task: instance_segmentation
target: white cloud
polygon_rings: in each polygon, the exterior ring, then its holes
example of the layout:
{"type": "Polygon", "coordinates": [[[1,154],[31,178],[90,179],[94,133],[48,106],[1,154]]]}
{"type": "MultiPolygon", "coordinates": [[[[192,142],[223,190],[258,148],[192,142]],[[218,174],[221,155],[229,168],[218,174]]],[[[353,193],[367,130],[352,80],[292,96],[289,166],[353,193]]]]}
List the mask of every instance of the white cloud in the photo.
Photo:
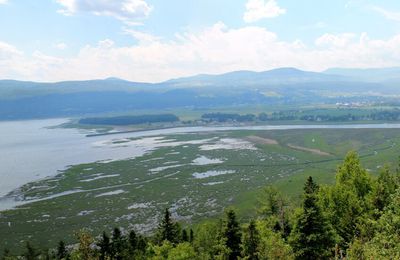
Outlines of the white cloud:
{"type": "Polygon", "coordinates": [[[31,55],[24,54],[13,46],[0,42],[0,75],[4,77],[29,80],[52,81],[103,78],[114,76],[136,81],[156,82],[178,77],[204,73],[210,73],[214,74],[237,70],[252,70],[259,71],[282,67],[296,67],[302,69],[320,71],[332,67],[356,67],[360,68],[400,66],[400,34],[384,40],[369,38],[367,34],[325,34],[317,38],[314,44],[307,45],[300,40],[290,41],[280,40],[276,34],[262,27],[248,26],[241,28],[229,28],[221,22],[196,33],[190,32],[179,34],[173,39],[164,39],[145,33],[134,31],[128,32],[138,39],[137,43],[127,46],[121,47],[108,38],[95,45],[89,45],[82,47],[76,55],[70,58],[64,58],[49,56],[37,51],[31,55]]]}
{"type": "Polygon", "coordinates": [[[317,46],[332,47],[337,47],[341,48],[344,47],[350,43],[356,36],[355,34],[351,33],[345,33],[336,35],[332,34],[325,34],[318,38],[317,38],[315,42],[317,46]]]}
{"type": "Polygon", "coordinates": [[[0,0],[0,4],[6,4],[8,1],[9,0],[0,0]]]}
{"type": "Polygon", "coordinates": [[[400,22],[400,12],[398,12],[390,11],[381,7],[377,6],[370,6],[371,9],[379,13],[385,17],[386,19],[393,20],[399,22],[400,22]]]}
{"type": "Polygon", "coordinates": [[[65,50],[68,46],[67,44],[63,42],[60,42],[56,44],[55,43],[54,48],[61,50],[65,50]]]}
{"type": "Polygon", "coordinates": [[[135,39],[142,43],[148,43],[153,42],[159,40],[161,40],[161,38],[148,33],[140,32],[141,31],[125,28],[123,28],[123,33],[131,36],[135,39]]]}
{"type": "Polygon", "coordinates": [[[12,57],[19,56],[21,56],[23,53],[16,48],[16,47],[9,44],[5,42],[0,41],[0,60],[3,60],[8,59],[12,57]]]}
{"type": "Polygon", "coordinates": [[[134,24],[138,23],[149,15],[152,10],[152,8],[146,1],[142,0],[57,0],[57,2],[65,8],[58,11],[61,13],[67,15],[72,15],[76,13],[82,12],[86,12],[101,16],[110,16],[123,21],[127,23],[134,24]]]}
{"type": "Polygon", "coordinates": [[[246,23],[250,23],[255,22],[264,18],[272,18],[286,13],[286,10],[278,6],[277,2],[274,0],[248,0],[246,4],[246,11],[244,14],[243,18],[246,23]]]}

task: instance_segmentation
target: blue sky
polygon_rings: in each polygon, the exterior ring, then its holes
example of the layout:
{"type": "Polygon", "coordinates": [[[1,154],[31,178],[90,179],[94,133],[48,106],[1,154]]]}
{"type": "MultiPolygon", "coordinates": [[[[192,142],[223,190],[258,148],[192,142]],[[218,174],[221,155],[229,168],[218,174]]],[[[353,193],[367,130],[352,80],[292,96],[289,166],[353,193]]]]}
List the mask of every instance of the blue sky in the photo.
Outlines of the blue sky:
{"type": "Polygon", "coordinates": [[[50,0],[27,1],[23,0],[0,0],[0,78],[9,78],[25,80],[50,81],[102,78],[113,76],[131,80],[155,82],[177,77],[205,73],[220,73],[242,69],[259,71],[280,67],[297,67],[301,69],[320,71],[332,67],[387,67],[400,65],[400,0],[344,0],[326,1],[304,0],[204,0],[50,0]]]}

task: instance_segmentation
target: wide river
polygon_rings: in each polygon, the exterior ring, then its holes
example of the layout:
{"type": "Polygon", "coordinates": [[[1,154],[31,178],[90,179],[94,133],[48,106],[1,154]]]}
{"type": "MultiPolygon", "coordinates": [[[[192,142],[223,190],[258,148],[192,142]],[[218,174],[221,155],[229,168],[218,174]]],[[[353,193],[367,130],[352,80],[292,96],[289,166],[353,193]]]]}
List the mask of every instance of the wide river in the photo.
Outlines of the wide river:
{"type": "Polygon", "coordinates": [[[56,174],[70,165],[93,162],[103,160],[117,160],[139,156],[147,152],[146,143],[136,146],[119,146],[95,145],[113,139],[131,137],[144,137],[179,133],[232,130],[278,130],[303,129],[400,129],[400,124],[364,124],[358,125],[354,124],[332,125],[285,125],[263,126],[217,127],[184,127],[109,135],[104,136],[86,137],[89,132],[85,130],[57,128],[47,128],[66,122],[68,119],[51,119],[47,120],[13,121],[0,122],[0,197],[29,182],[56,174]]]}

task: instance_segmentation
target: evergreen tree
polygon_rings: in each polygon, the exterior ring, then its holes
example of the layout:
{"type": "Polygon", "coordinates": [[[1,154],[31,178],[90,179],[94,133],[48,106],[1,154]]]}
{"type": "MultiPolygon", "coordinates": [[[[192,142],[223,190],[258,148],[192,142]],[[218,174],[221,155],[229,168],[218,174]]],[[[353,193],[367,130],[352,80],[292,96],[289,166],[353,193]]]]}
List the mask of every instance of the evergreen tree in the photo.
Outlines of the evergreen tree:
{"type": "Polygon", "coordinates": [[[129,245],[129,247],[131,255],[133,255],[136,250],[137,250],[138,242],[138,238],[134,230],[131,230],[129,233],[128,239],[129,245]]]}
{"type": "Polygon", "coordinates": [[[189,242],[192,243],[194,242],[194,232],[192,228],[190,229],[189,238],[189,242]]]}
{"type": "Polygon", "coordinates": [[[145,253],[147,245],[147,241],[146,241],[145,237],[144,237],[141,235],[139,235],[137,241],[137,248],[138,252],[145,253]]]}
{"type": "Polygon", "coordinates": [[[109,236],[103,230],[102,236],[100,240],[97,244],[97,245],[99,248],[100,254],[99,258],[100,260],[104,260],[111,255],[111,245],[109,236]]]}
{"type": "Polygon", "coordinates": [[[230,250],[229,259],[232,260],[236,260],[240,255],[241,233],[239,224],[237,220],[236,219],[236,215],[234,211],[229,209],[226,213],[226,220],[224,230],[223,232],[226,239],[226,243],[225,241],[226,247],[230,250]]]}
{"type": "Polygon", "coordinates": [[[166,208],[164,214],[164,216],[160,224],[158,229],[160,238],[160,243],[161,243],[166,240],[172,243],[174,243],[178,242],[179,238],[179,229],[178,224],[173,221],[171,217],[171,214],[168,208],[166,208]]]}
{"type": "Polygon", "coordinates": [[[182,236],[181,241],[184,242],[189,242],[189,239],[188,234],[185,228],[184,230],[183,228],[182,232],[182,236]]]}
{"type": "Polygon", "coordinates": [[[11,254],[10,250],[7,248],[5,249],[4,249],[2,258],[0,259],[5,260],[7,260],[11,258],[12,257],[11,254]]]}
{"type": "Polygon", "coordinates": [[[126,241],[122,234],[120,229],[116,227],[113,231],[112,238],[111,247],[112,257],[118,260],[119,260],[123,258],[124,250],[126,247],[126,241]]]}
{"type": "Polygon", "coordinates": [[[317,201],[317,194],[318,187],[311,177],[309,177],[304,188],[304,195],[301,212],[297,217],[295,221],[295,225],[291,235],[291,244],[296,253],[296,259],[324,259],[332,256],[332,250],[335,244],[335,235],[325,217],[322,213],[317,201]]]}
{"type": "Polygon", "coordinates": [[[39,258],[37,257],[41,254],[28,242],[26,244],[25,253],[24,251],[24,256],[26,260],[34,260],[39,258]]]}
{"type": "Polygon", "coordinates": [[[258,231],[256,227],[256,224],[254,220],[252,220],[246,230],[246,231],[243,236],[242,252],[242,256],[246,259],[251,260],[257,260],[259,259],[258,254],[258,249],[260,241],[260,236],[258,231]]]}
{"type": "Polygon", "coordinates": [[[59,241],[56,254],[57,259],[66,259],[68,255],[68,254],[64,241],[60,240],[62,241],[59,241]]]}

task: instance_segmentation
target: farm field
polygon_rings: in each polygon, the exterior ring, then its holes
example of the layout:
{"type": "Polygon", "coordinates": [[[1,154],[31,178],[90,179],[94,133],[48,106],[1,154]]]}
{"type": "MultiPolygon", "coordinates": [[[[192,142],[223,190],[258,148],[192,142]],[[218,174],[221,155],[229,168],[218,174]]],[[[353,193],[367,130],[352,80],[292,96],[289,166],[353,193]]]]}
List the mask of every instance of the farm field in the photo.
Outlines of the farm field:
{"type": "Polygon", "coordinates": [[[188,225],[199,223],[204,219],[218,217],[225,207],[232,206],[236,207],[242,220],[247,219],[253,215],[256,209],[258,192],[267,185],[274,184],[288,196],[296,198],[300,193],[306,176],[312,175],[320,183],[329,183],[333,181],[335,169],[348,151],[355,150],[359,153],[363,164],[370,172],[377,173],[386,161],[391,169],[397,166],[400,149],[400,131],[395,129],[320,129],[316,130],[234,131],[175,134],[136,138],[116,138],[109,141],[95,143],[98,147],[149,146],[154,148],[144,154],[130,159],[115,161],[103,161],[72,166],[59,175],[25,185],[15,192],[29,202],[14,209],[0,212],[0,250],[6,248],[15,249],[24,246],[24,241],[28,240],[35,244],[54,248],[58,240],[63,239],[69,243],[74,241],[73,233],[85,227],[96,235],[104,230],[109,231],[116,226],[144,233],[151,233],[152,228],[156,227],[164,208],[169,207],[173,213],[174,218],[188,225]]]}

